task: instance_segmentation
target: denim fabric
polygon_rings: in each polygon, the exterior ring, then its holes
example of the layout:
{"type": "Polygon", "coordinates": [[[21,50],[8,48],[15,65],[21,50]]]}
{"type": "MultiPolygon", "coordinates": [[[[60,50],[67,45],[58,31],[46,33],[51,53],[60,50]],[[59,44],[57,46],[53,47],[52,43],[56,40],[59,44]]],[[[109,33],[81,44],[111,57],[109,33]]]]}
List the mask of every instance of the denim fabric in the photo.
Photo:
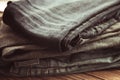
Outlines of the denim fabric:
{"type": "Polygon", "coordinates": [[[73,51],[64,53],[53,53],[45,48],[39,46],[31,42],[27,42],[29,41],[25,38],[16,34],[10,27],[6,25],[1,22],[0,33],[0,50],[1,54],[0,67],[0,74],[4,75],[5,76],[15,76],[19,77],[32,76],[42,77],[45,76],[62,75],[76,73],[84,72],[89,71],[105,69],[118,67],[120,66],[119,62],[120,50],[119,52],[120,34],[119,36],[120,30],[120,23],[118,22],[114,25],[107,29],[100,35],[90,39],[91,40],[86,40],[86,43],[75,48],[73,51]]]}
{"type": "Polygon", "coordinates": [[[12,2],[8,2],[8,5],[4,12],[3,19],[3,21],[13,29],[19,34],[29,38],[32,41],[44,47],[48,47],[51,49],[55,50],[59,52],[63,52],[66,51],[71,50],[75,47],[82,43],[85,36],[88,38],[90,37],[89,32],[85,34],[89,35],[89,37],[80,33],[85,32],[91,27],[95,28],[92,31],[93,34],[91,35],[94,36],[100,34],[106,29],[110,26],[114,24],[115,23],[108,24],[105,26],[99,25],[102,24],[103,24],[103,22],[107,21],[111,18],[118,18],[119,14],[120,4],[119,6],[120,2],[119,0],[88,0],[72,0],[68,1],[64,0],[34,0],[21,0],[23,1],[12,2]]]}
{"type": "Polygon", "coordinates": [[[40,77],[47,76],[60,75],[76,73],[97,70],[120,67],[120,33],[119,10],[120,6],[119,4],[120,0],[95,0],[97,1],[91,0],[69,0],[71,1],[55,0],[25,0],[27,1],[22,0],[17,2],[8,2],[8,6],[4,12],[3,19],[3,23],[1,18],[0,29],[0,54],[1,52],[0,59],[0,74],[7,76],[18,76],[16,77],[35,76],[40,77]],[[60,47],[58,46],[55,47],[54,45],[58,45],[60,37],[64,38],[61,46],[62,52],[58,51],[60,47]],[[54,50],[51,50],[50,46],[54,46],[54,50]],[[58,43],[54,42],[55,37],[58,43]],[[30,38],[34,38],[39,41],[35,42],[36,40],[30,38]],[[30,34],[26,31],[30,30],[30,34]],[[29,37],[23,36],[24,34],[29,37]],[[86,3],[86,7],[84,6],[86,3]],[[41,47],[41,43],[43,43],[41,47]],[[43,39],[44,41],[40,40],[43,39]],[[34,33],[35,30],[35,35],[34,33]]]}
{"type": "Polygon", "coordinates": [[[119,32],[120,34],[120,24],[119,22],[109,28],[100,35],[90,39],[91,40],[86,39],[84,44],[80,45],[72,50],[67,52],[61,53],[50,51],[48,48],[44,47],[40,47],[40,46],[35,44],[31,42],[25,38],[21,36],[17,35],[16,34],[10,27],[2,23],[0,30],[0,35],[3,35],[0,38],[0,45],[1,43],[0,47],[2,50],[2,56],[4,60],[12,61],[28,59],[43,58],[53,57],[60,56],[66,56],[81,52],[87,52],[95,50],[104,49],[113,47],[118,46],[120,42],[120,38],[118,37],[120,37],[119,32]]]}

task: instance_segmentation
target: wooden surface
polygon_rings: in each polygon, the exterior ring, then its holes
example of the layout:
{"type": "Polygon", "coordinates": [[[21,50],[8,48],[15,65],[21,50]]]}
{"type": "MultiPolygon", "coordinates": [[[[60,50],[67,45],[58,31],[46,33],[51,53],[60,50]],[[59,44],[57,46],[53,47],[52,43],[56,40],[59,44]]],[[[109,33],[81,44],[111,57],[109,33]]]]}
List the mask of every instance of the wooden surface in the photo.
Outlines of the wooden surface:
{"type": "Polygon", "coordinates": [[[32,77],[20,78],[9,78],[1,77],[0,80],[120,80],[120,69],[115,69],[113,70],[112,68],[111,70],[107,70],[97,71],[84,73],[78,74],[66,75],[62,76],[50,77],[38,78],[34,77],[30,78],[32,77]]]}

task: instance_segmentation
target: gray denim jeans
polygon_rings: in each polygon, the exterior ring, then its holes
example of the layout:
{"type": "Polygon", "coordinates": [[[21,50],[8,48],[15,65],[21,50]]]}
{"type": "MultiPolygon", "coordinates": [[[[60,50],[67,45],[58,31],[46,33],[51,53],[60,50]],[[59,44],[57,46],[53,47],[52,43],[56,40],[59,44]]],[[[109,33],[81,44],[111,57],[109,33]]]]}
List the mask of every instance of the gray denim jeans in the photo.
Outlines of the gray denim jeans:
{"type": "MultiPolygon", "coordinates": [[[[57,0],[61,3],[58,4],[54,2],[49,2],[49,6],[47,0],[38,0],[35,1],[36,3],[33,2],[33,0],[28,0],[24,1],[25,0],[13,3],[10,2],[4,13],[3,19],[3,23],[1,18],[0,33],[0,53],[1,51],[0,60],[0,74],[2,74],[6,76],[15,76],[19,77],[32,76],[36,76],[40,77],[45,76],[62,75],[67,74],[77,73],[96,70],[106,69],[111,68],[120,67],[120,33],[119,12],[119,0],[105,0],[107,1],[99,0],[95,1],[91,0],[87,2],[86,0],[82,1],[83,0],[73,0],[69,1],[57,0]],[[44,17],[45,21],[45,23],[39,23],[39,21],[43,18],[39,18],[37,24],[37,21],[35,26],[39,25],[38,28],[42,28],[41,24],[47,27],[50,27],[45,31],[52,34],[51,29],[56,30],[54,25],[59,26],[61,31],[61,29],[63,29],[62,24],[65,24],[64,29],[69,32],[71,33],[66,36],[67,37],[63,42],[64,44],[64,41],[68,43],[66,40],[68,39],[72,39],[74,34],[80,35],[82,40],[80,43],[78,39],[78,44],[73,47],[69,46],[65,43],[62,47],[66,50],[60,52],[56,50],[52,50],[49,48],[53,45],[51,43],[44,46],[40,46],[40,44],[36,44],[34,39],[29,38],[19,34],[21,33],[14,30],[17,30],[13,28],[17,27],[15,28],[21,27],[19,28],[25,27],[25,29],[30,30],[32,29],[28,29],[28,23],[33,26],[35,24],[29,22],[25,23],[24,21],[30,21],[37,20],[35,17],[38,17],[38,14],[40,15],[39,17],[44,17]],[[40,4],[40,2],[38,1],[42,1],[41,2],[41,6],[38,7],[38,9],[43,10],[47,11],[45,12],[37,12],[37,10],[36,5],[40,4]],[[85,20],[84,25],[85,29],[84,30],[82,26],[75,26],[77,24],[79,24],[83,22],[80,20],[85,20]],[[29,8],[32,7],[31,9],[35,10],[36,12],[33,14],[32,12],[27,10],[27,8],[29,8]],[[14,11],[9,15],[9,9],[11,9],[11,7],[16,10],[14,11]],[[56,10],[56,13],[51,15],[48,9],[52,11],[56,10]],[[88,3],[92,3],[89,5],[84,9],[85,8],[80,6],[83,6],[88,3]],[[73,24],[75,22],[74,26],[71,24],[66,24],[71,22],[72,20],[73,24]],[[85,10],[84,14],[84,18],[80,18],[85,10]],[[89,9],[92,13],[88,16],[89,9]],[[97,8],[93,9],[99,3],[100,3],[97,8]],[[20,13],[22,9],[22,13],[18,15],[17,11],[20,13]],[[24,26],[18,26],[22,24],[26,25],[24,26]],[[19,8],[18,11],[14,8],[19,8]],[[21,14],[24,14],[23,17],[21,17],[21,14]],[[19,22],[20,24],[18,25],[15,24],[19,22]],[[87,22],[85,19],[86,17],[88,20],[87,22]],[[56,15],[59,14],[58,16],[54,16],[52,15],[56,15]],[[25,15],[30,17],[26,18],[25,15]],[[50,18],[46,19],[46,16],[50,18]],[[81,5],[77,4],[79,3],[83,5],[81,5]],[[23,9],[24,6],[26,10],[23,9]],[[20,22],[21,18],[23,18],[22,21],[21,20],[20,22]],[[62,19],[66,21],[64,21],[60,20],[62,19]],[[14,23],[15,19],[17,21],[14,23]],[[47,21],[52,21],[51,23],[47,21]],[[60,24],[56,25],[58,24],[56,23],[62,23],[60,24]],[[78,30],[82,31],[80,32],[80,34],[78,30]],[[31,6],[30,3],[31,3],[33,4],[31,6]],[[69,17],[69,20],[66,18],[69,17]],[[29,5],[25,5],[25,4],[29,4],[29,5]],[[93,15],[93,14],[93,13],[97,15],[93,15]],[[18,18],[17,20],[14,18],[18,18]],[[47,10],[43,9],[46,8],[47,10]],[[18,7],[13,7],[16,6],[18,7]],[[69,26],[72,25],[71,27],[69,26]],[[49,31],[50,28],[50,33],[49,31]]],[[[44,43],[40,40],[40,36],[35,38],[41,41],[38,42],[40,43],[44,43]]],[[[65,31],[62,32],[58,31],[58,36],[59,34],[60,36],[65,31]]],[[[25,33],[24,34],[35,37],[35,35],[25,33]]],[[[47,34],[43,31],[38,34],[45,33],[44,36],[49,34],[47,34]]],[[[56,39],[57,33],[56,34],[55,32],[53,37],[55,37],[56,39]]],[[[73,43],[77,41],[76,38],[73,41],[73,43]]],[[[34,32],[35,28],[34,27],[32,32],[34,32]]],[[[50,43],[46,40],[45,38],[45,42],[50,43]]],[[[58,49],[58,45],[57,47],[53,49],[58,49]]],[[[56,1],[54,0],[48,0],[51,1],[56,1]]],[[[57,44],[56,42],[53,44],[57,44]]],[[[49,37],[51,36],[50,34],[49,37]]]]}

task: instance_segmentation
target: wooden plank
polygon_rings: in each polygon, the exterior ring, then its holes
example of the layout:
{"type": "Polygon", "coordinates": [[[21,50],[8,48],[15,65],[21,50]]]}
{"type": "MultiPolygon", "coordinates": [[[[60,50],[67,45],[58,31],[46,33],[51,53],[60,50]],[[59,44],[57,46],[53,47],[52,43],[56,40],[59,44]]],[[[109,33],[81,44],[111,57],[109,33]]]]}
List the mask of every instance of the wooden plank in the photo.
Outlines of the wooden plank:
{"type": "Polygon", "coordinates": [[[64,79],[69,80],[79,80],[77,79],[82,80],[83,80],[83,79],[75,77],[76,76],[70,75],[66,75],[68,76],[64,76],[63,79],[61,79],[62,80],[64,79]]]}
{"type": "Polygon", "coordinates": [[[119,74],[120,76],[120,70],[111,70],[112,73],[119,74]]]}
{"type": "Polygon", "coordinates": [[[109,71],[99,71],[97,72],[91,72],[87,73],[87,74],[98,77],[104,80],[120,80],[120,75],[109,71]]]}
{"type": "Polygon", "coordinates": [[[4,14],[0,12],[0,22],[2,19],[2,15],[4,14]]]}
{"type": "Polygon", "coordinates": [[[77,74],[75,75],[71,75],[73,76],[79,78],[75,80],[78,80],[80,78],[84,80],[100,80],[100,79],[86,74],[78,74],[80,75],[77,74]]]}
{"type": "Polygon", "coordinates": [[[1,18],[3,13],[1,12],[0,12],[0,16],[1,18]]]}

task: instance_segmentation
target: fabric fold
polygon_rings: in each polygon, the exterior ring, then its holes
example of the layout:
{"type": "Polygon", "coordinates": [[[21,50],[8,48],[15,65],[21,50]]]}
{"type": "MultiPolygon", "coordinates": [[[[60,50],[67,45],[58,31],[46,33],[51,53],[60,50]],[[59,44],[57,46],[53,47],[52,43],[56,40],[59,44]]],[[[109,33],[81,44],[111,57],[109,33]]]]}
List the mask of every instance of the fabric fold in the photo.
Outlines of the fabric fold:
{"type": "Polygon", "coordinates": [[[42,1],[44,0],[35,0],[37,1],[29,0],[22,0],[24,1],[10,2],[9,2],[7,7],[4,12],[3,19],[3,20],[6,24],[11,26],[12,30],[13,29],[20,34],[25,35],[32,41],[40,44],[41,46],[48,47],[57,51],[62,52],[70,50],[82,43],[83,43],[84,35],[81,35],[81,33],[85,31],[91,27],[96,28],[101,28],[99,29],[94,32],[93,30],[94,35],[100,34],[106,29],[110,26],[114,24],[114,22],[105,26],[100,25],[105,23],[102,23],[108,21],[108,19],[113,18],[115,18],[119,16],[120,2],[119,0],[105,0],[107,1],[99,0],[96,1],[92,0],[89,1],[85,0],[74,0],[66,1],[62,0],[57,1],[53,0],[47,1],[49,0],[42,1]]]}
{"type": "MultiPolygon", "coordinates": [[[[120,38],[119,39],[120,35],[119,35],[120,33],[120,24],[119,22],[109,28],[100,35],[93,38],[89,40],[86,40],[86,43],[82,45],[78,45],[80,46],[74,48],[73,50],[66,52],[61,53],[50,51],[48,48],[44,47],[40,47],[40,46],[28,41],[27,39],[15,34],[14,32],[10,27],[2,23],[2,25],[0,31],[2,36],[0,38],[0,45],[1,43],[0,47],[2,51],[2,55],[4,59],[9,61],[22,60],[28,59],[43,58],[49,58],[59,56],[67,56],[77,54],[75,53],[87,52],[95,50],[110,48],[112,47],[119,46],[120,38]]],[[[95,53],[97,53],[96,51],[95,53]]]]}
{"type": "Polygon", "coordinates": [[[14,32],[10,27],[2,23],[0,30],[2,36],[0,38],[1,45],[0,49],[2,53],[0,65],[0,73],[5,75],[6,76],[16,76],[20,77],[31,76],[36,76],[40,77],[45,76],[62,75],[90,71],[105,69],[119,67],[119,58],[120,54],[119,47],[119,38],[120,26],[118,21],[116,24],[107,29],[100,35],[95,37],[90,40],[85,44],[81,46],[75,48],[72,54],[72,51],[67,53],[56,53],[48,51],[47,52],[47,48],[44,48],[37,45],[31,42],[28,42],[27,39],[15,34],[14,32]]]}
{"type": "Polygon", "coordinates": [[[120,12],[119,13],[120,5],[120,1],[118,0],[71,0],[67,1],[63,0],[23,0],[14,2],[9,1],[7,6],[4,12],[2,20],[0,16],[0,52],[1,53],[0,58],[0,74],[7,76],[15,76],[19,77],[34,76],[40,77],[47,76],[61,75],[68,74],[84,72],[104,69],[120,67],[120,24],[119,20],[120,12]]]}

